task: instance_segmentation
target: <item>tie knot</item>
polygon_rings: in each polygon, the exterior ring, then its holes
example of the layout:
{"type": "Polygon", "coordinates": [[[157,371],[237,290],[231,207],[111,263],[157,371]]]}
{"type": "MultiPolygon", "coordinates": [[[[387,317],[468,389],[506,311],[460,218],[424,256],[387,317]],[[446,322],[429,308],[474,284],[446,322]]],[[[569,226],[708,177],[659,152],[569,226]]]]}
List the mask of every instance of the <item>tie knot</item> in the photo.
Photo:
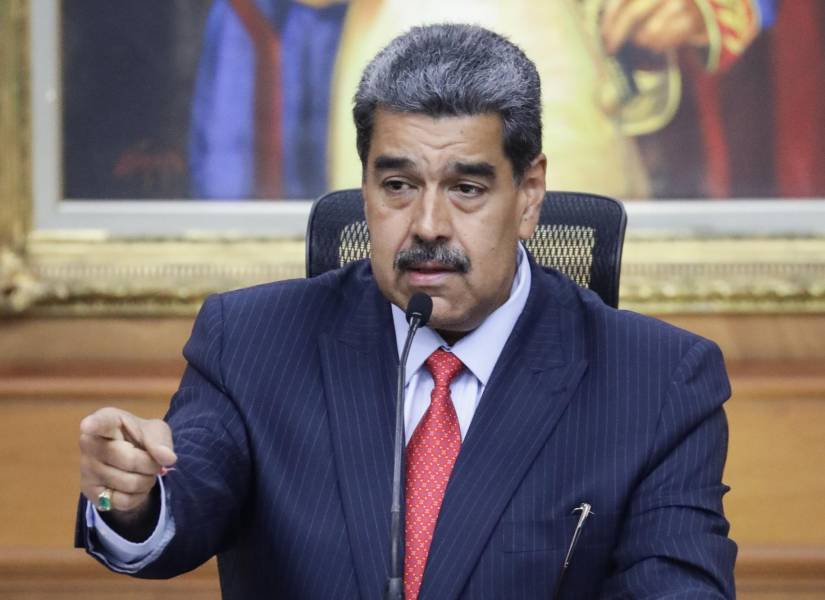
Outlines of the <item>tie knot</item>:
{"type": "Polygon", "coordinates": [[[452,353],[439,348],[427,358],[426,364],[434,380],[436,388],[449,386],[451,382],[464,366],[460,359],[452,353]]]}

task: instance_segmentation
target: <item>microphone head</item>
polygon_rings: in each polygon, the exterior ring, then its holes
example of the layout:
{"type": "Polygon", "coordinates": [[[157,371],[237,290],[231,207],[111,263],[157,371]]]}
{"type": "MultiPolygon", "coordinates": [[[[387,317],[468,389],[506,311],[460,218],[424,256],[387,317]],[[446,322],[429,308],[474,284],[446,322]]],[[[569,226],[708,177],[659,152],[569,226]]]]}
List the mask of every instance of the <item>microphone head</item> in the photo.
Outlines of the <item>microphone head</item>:
{"type": "Polygon", "coordinates": [[[406,318],[408,322],[416,315],[419,320],[419,326],[422,327],[428,322],[432,312],[433,304],[431,297],[427,294],[422,292],[416,292],[410,299],[406,312],[406,318]]]}

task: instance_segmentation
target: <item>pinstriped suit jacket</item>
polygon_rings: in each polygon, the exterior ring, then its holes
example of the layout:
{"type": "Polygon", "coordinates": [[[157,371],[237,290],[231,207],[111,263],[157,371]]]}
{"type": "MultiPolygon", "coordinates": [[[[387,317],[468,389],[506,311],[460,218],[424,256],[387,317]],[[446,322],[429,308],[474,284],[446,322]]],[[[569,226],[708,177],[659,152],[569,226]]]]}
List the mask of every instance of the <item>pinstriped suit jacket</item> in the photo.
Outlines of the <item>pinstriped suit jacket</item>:
{"type": "MultiPolygon", "coordinates": [[[[443,503],[421,589],[420,599],[550,598],[577,519],[570,511],[581,502],[591,503],[595,515],[588,520],[562,585],[562,598],[732,598],[736,545],[730,540],[721,502],[728,427],[721,406],[730,393],[721,354],[713,343],[650,318],[610,308],[557,273],[533,265],[531,296],[493,372],[462,446],[443,503]]],[[[376,286],[366,261],[308,280],[281,282],[210,297],[202,308],[184,352],[188,365],[167,417],[173,429],[179,468],[165,478],[177,533],[159,558],[136,574],[142,577],[170,577],[193,568],[217,553],[224,598],[380,599],[388,569],[394,387],[398,359],[389,305],[376,286]]],[[[82,518],[78,521],[78,540],[88,541],[82,518]]]]}

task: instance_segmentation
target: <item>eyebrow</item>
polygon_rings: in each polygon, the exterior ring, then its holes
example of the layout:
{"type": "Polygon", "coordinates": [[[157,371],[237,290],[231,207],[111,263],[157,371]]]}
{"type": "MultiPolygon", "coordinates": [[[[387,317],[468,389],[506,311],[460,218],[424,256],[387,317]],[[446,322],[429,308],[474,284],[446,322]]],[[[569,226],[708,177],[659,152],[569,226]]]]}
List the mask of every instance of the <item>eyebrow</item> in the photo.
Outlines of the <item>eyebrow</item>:
{"type": "MultiPolygon", "coordinates": [[[[485,161],[473,162],[462,162],[458,161],[450,164],[450,170],[460,175],[483,177],[492,180],[496,179],[496,171],[493,165],[485,161]]],[[[415,165],[414,161],[408,158],[400,156],[384,155],[383,154],[376,157],[373,163],[373,168],[378,171],[387,170],[395,170],[414,169],[415,165]]]]}
{"type": "Polygon", "coordinates": [[[414,163],[410,158],[386,155],[378,155],[373,162],[373,168],[380,171],[383,170],[410,169],[414,167],[414,163]]]}
{"type": "Polygon", "coordinates": [[[496,178],[495,168],[491,163],[481,161],[483,162],[475,162],[471,163],[457,162],[451,164],[451,170],[452,170],[461,175],[484,177],[493,180],[496,178]]]}

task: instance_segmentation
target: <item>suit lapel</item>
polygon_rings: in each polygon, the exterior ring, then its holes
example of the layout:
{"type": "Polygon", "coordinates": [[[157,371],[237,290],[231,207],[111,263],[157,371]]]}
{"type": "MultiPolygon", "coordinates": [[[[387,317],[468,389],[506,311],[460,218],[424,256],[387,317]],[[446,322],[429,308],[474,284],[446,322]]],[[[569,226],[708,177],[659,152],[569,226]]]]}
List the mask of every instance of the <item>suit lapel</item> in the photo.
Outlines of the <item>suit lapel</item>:
{"type": "Polygon", "coordinates": [[[586,368],[582,345],[583,326],[574,307],[574,295],[568,286],[561,285],[557,276],[549,276],[533,265],[533,281],[528,302],[506,345],[489,381],[462,447],[446,491],[425,571],[420,598],[449,599],[457,597],[490,538],[492,532],[513,494],[566,408],[571,396],[586,368]]]}
{"type": "Polygon", "coordinates": [[[374,283],[369,283],[363,295],[345,310],[339,324],[320,340],[320,354],[339,484],[357,576],[362,598],[378,598],[388,573],[389,549],[389,513],[391,501],[393,425],[394,417],[394,384],[398,361],[390,309],[374,283]]]}

